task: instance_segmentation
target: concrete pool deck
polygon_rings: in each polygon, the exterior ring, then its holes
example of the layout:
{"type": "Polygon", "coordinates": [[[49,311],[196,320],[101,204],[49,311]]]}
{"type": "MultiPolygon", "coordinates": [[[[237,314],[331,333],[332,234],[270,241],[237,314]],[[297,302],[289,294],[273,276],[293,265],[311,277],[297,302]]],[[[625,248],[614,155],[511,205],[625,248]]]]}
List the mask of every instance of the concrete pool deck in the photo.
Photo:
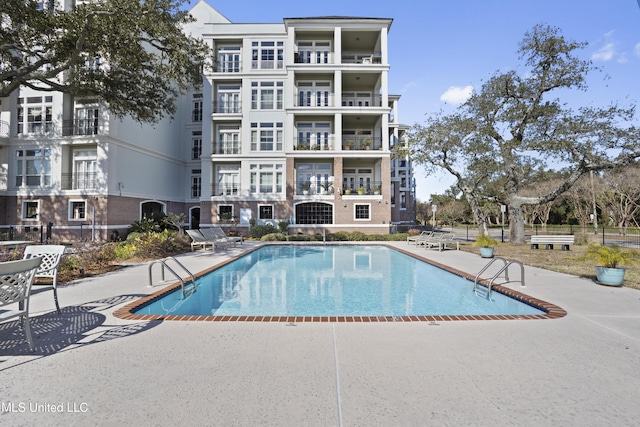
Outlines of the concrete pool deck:
{"type": "MultiPolygon", "coordinates": [[[[586,279],[529,267],[525,269],[526,289],[514,284],[507,286],[564,308],[568,315],[558,319],[533,320],[359,323],[326,323],[129,321],[112,316],[115,310],[160,288],[148,286],[149,264],[145,263],[102,276],[80,280],[58,289],[63,314],[55,313],[51,292],[36,293],[32,298],[31,314],[36,351],[30,354],[23,334],[13,322],[0,324],[0,425],[139,425],[292,426],[533,425],[630,426],[640,425],[640,374],[638,368],[640,348],[640,290],[600,286],[586,279]]],[[[487,263],[477,255],[453,250],[437,252],[399,242],[391,244],[473,275],[487,263]]],[[[254,241],[226,251],[199,251],[178,257],[191,271],[201,271],[257,245],[254,241]]],[[[558,256],[571,255],[558,250],[558,256]]]]}

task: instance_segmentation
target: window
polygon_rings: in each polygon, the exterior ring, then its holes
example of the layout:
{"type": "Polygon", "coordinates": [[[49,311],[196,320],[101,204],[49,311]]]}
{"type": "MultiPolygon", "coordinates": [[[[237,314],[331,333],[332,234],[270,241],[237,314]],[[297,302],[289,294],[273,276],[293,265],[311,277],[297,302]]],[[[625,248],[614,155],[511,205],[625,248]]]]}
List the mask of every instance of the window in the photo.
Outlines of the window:
{"type": "Polygon", "coordinates": [[[86,149],[84,150],[74,150],[73,152],[74,170],[73,189],[93,189],[97,188],[97,149],[86,149]]]}
{"type": "Polygon", "coordinates": [[[217,104],[215,110],[216,113],[222,113],[229,114],[241,112],[240,97],[240,85],[220,85],[218,87],[217,104]]]}
{"type": "Polygon", "coordinates": [[[333,207],[331,204],[314,202],[312,203],[302,203],[295,206],[295,224],[333,224],[333,207]]]}
{"type": "Polygon", "coordinates": [[[305,107],[325,107],[330,106],[331,82],[298,82],[298,106],[305,107]]]}
{"type": "Polygon", "coordinates": [[[343,188],[346,189],[355,190],[360,187],[364,188],[368,191],[372,190],[374,186],[373,177],[373,173],[372,169],[364,168],[358,169],[343,169],[343,188]]]}
{"type": "Polygon", "coordinates": [[[29,200],[22,202],[22,220],[39,220],[39,206],[40,200],[29,200]]]}
{"type": "Polygon", "coordinates": [[[283,164],[252,164],[250,167],[250,193],[273,194],[281,194],[283,191],[283,164]]]}
{"type": "Polygon", "coordinates": [[[259,219],[273,219],[273,205],[259,205],[258,210],[259,210],[258,215],[259,219]]]}
{"type": "Polygon", "coordinates": [[[355,216],[355,220],[370,220],[370,205],[368,204],[357,204],[354,206],[355,216]]]}
{"type": "Polygon", "coordinates": [[[331,51],[331,43],[328,41],[307,41],[298,43],[298,53],[295,62],[300,63],[323,64],[328,64],[331,51]]]}
{"type": "Polygon", "coordinates": [[[15,182],[17,187],[24,186],[34,187],[51,185],[51,149],[35,149],[33,150],[16,150],[15,156],[16,158],[16,180],[15,182]]]}
{"type": "Polygon", "coordinates": [[[296,171],[297,195],[308,186],[310,194],[330,194],[333,184],[332,163],[302,163],[296,165],[296,171]]]}
{"type": "Polygon", "coordinates": [[[78,201],[71,200],[69,203],[69,220],[86,220],[86,201],[82,200],[78,201]]]}
{"type": "Polygon", "coordinates": [[[265,41],[257,42],[252,42],[252,69],[282,69],[284,64],[284,42],[280,41],[276,42],[272,41],[265,41]]]}
{"type": "Polygon", "coordinates": [[[74,135],[96,135],[98,132],[98,125],[99,109],[95,107],[89,108],[82,108],[76,109],[76,125],[74,131],[74,135]]]}
{"type": "Polygon", "coordinates": [[[217,127],[217,139],[215,152],[218,154],[240,154],[240,130],[239,125],[224,125],[217,127]]]}
{"type": "Polygon", "coordinates": [[[17,119],[17,134],[33,134],[40,135],[49,133],[53,131],[52,108],[53,96],[48,96],[42,97],[39,96],[35,97],[27,97],[25,103],[23,98],[18,98],[17,119]]]}
{"type": "Polygon", "coordinates": [[[202,152],[202,132],[200,131],[193,131],[192,134],[192,142],[191,159],[194,160],[199,160],[201,156],[202,152]]]}
{"type": "Polygon", "coordinates": [[[201,183],[202,185],[201,170],[199,169],[193,169],[191,172],[191,197],[194,198],[199,198],[201,195],[201,183]]]}
{"type": "Polygon", "coordinates": [[[214,192],[214,196],[222,196],[237,195],[239,194],[240,178],[239,165],[221,165],[217,167],[217,183],[214,192]]]}
{"type": "Polygon", "coordinates": [[[283,151],[283,123],[279,122],[277,123],[251,123],[251,151],[283,151]]]}
{"type": "Polygon", "coordinates": [[[236,73],[240,72],[240,68],[241,46],[221,46],[218,48],[217,61],[217,72],[227,72],[236,73]]]}
{"type": "Polygon", "coordinates": [[[395,182],[391,182],[391,202],[392,206],[395,206],[395,182]]]}
{"type": "Polygon", "coordinates": [[[218,212],[219,220],[229,220],[233,219],[234,215],[233,214],[233,205],[219,205],[218,208],[218,212]]]}
{"type": "Polygon", "coordinates": [[[271,110],[276,109],[280,110],[283,109],[283,82],[252,82],[252,104],[251,108],[254,110],[271,110]]]}
{"type": "Polygon", "coordinates": [[[203,94],[194,94],[192,104],[192,122],[201,122],[203,117],[203,94]]]}
{"type": "Polygon", "coordinates": [[[298,149],[309,149],[313,150],[330,149],[331,122],[312,122],[310,123],[297,123],[298,142],[297,140],[298,149]]]}
{"type": "Polygon", "coordinates": [[[400,207],[401,209],[405,209],[407,208],[406,199],[406,192],[402,191],[401,193],[400,191],[400,207]]]}

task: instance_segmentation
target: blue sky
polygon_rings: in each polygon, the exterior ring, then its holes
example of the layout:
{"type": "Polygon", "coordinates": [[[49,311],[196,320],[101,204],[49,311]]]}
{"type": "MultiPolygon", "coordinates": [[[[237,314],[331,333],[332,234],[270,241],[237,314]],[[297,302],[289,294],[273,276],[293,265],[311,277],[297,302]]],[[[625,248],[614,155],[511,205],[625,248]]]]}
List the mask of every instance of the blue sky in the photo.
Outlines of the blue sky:
{"type": "MultiPolygon", "coordinates": [[[[559,27],[567,38],[590,43],[579,55],[603,68],[603,73],[594,73],[588,78],[589,90],[585,93],[563,95],[563,100],[576,108],[582,105],[606,105],[615,101],[627,104],[640,99],[640,0],[634,0],[416,0],[412,1],[364,0],[327,0],[310,2],[297,0],[239,0],[227,1],[205,0],[234,23],[280,23],[284,18],[334,15],[390,18],[394,20],[389,35],[390,64],[389,91],[402,96],[399,108],[399,120],[408,125],[422,122],[426,115],[442,110],[450,112],[471,88],[477,88],[496,71],[517,70],[525,73],[515,53],[525,32],[540,23],[559,27]]],[[[441,193],[454,182],[444,173],[428,177],[419,168],[416,174],[418,199],[426,202],[432,193],[441,193]]]]}

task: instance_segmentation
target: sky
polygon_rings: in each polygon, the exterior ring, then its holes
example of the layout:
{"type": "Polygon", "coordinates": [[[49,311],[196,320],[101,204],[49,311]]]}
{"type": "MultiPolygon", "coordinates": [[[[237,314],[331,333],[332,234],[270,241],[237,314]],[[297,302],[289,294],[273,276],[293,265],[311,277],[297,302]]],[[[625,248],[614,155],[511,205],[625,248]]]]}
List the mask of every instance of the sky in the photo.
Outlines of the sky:
{"type": "MultiPolygon", "coordinates": [[[[389,34],[389,94],[401,95],[398,114],[399,122],[410,126],[422,122],[432,113],[452,111],[496,72],[515,70],[523,76],[527,70],[517,56],[518,45],[525,33],[539,23],[558,27],[567,39],[588,43],[587,47],[578,52],[581,58],[590,60],[603,71],[589,74],[587,92],[564,93],[561,99],[574,109],[583,106],[605,106],[615,102],[628,106],[640,99],[640,0],[397,0],[325,0],[321,1],[279,0],[205,0],[233,23],[281,23],[284,18],[324,16],[352,16],[394,19],[389,34]]],[[[444,172],[427,177],[419,166],[416,171],[417,198],[427,202],[432,194],[441,194],[455,182],[444,172]]],[[[192,6],[199,0],[191,0],[192,6]]]]}

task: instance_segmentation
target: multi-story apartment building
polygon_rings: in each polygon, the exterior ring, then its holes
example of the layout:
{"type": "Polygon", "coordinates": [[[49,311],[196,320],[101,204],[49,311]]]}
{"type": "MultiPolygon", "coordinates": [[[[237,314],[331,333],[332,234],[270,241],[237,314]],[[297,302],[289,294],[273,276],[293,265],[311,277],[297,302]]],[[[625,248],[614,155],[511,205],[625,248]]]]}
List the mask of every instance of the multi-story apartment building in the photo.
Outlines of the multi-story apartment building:
{"type": "Polygon", "coordinates": [[[406,128],[397,122],[398,97],[388,94],[388,34],[392,19],[339,17],[287,18],[280,24],[233,24],[203,0],[190,11],[197,20],[184,30],[203,38],[215,53],[204,69],[203,86],[185,94],[175,116],[152,126],[113,117],[98,99],[77,99],[62,93],[44,93],[23,89],[0,101],[0,158],[5,179],[0,184],[0,219],[5,225],[38,229],[52,224],[56,237],[106,239],[143,217],[163,212],[186,213],[191,227],[233,221],[241,228],[254,221],[289,221],[289,232],[318,233],[356,229],[368,233],[388,233],[392,222],[412,221],[415,217],[413,172],[409,158],[392,159],[391,147],[404,141],[406,128]]]}

